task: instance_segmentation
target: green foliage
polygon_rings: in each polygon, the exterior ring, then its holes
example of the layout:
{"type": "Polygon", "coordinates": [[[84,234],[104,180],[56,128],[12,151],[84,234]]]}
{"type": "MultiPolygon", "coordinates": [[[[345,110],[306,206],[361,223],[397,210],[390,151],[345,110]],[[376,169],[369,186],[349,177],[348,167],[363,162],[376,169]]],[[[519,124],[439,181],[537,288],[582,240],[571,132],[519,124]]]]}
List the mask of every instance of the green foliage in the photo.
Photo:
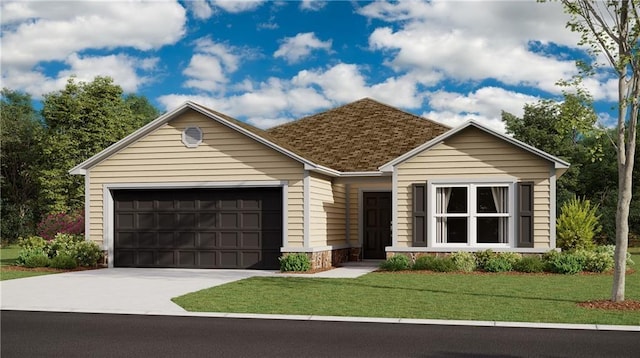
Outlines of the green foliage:
{"type": "Polygon", "coordinates": [[[38,221],[41,214],[41,199],[39,195],[40,189],[38,178],[38,173],[43,163],[41,152],[41,143],[44,132],[38,115],[32,104],[31,96],[26,94],[4,88],[0,93],[0,173],[1,177],[0,194],[0,232],[4,241],[13,242],[20,237],[25,237],[35,234],[35,225],[38,221]]]}
{"type": "Polygon", "coordinates": [[[451,260],[455,266],[457,271],[470,272],[476,270],[477,266],[476,258],[472,253],[468,252],[454,252],[449,256],[451,260]]]}
{"type": "Polygon", "coordinates": [[[607,252],[603,251],[587,250],[577,250],[573,253],[578,256],[583,263],[583,270],[591,272],[604,272],[608,271],[612,269],[614,265],[614,260],[613,256],[607,252]]]}
{"type": "Polygon", "coordinates": [[[522,256],[520,253],[512,252],[503,252],[498,254],[498,256],[502,258],[512,265],[512,266],[519,262],[522,258],[522,256]]]}
{"type": "Polygon", "coordinates": [[[488,261],[496,257],[498,255],[490,249],[487,250],[474,252],[474,255],[476,259],[478,269],[483,270],[485,270],[485,267],[488,261]]]}
{"type": "Polygon", "coordinates": [[[510,271],[514,268],[508,257],[505,257],[501,255],[497,255],[487,259],[483,266],[484,271],[491,272],[505,272],[510,271]]]}
{"type": "Polygon", "coordinates": [[[280,270],[283,272],[300,272],[307,271],[311,269],[311,262],[307,254],[303,253],[291,253],[293,254],[288,254],[279,258],[280,264],[280,270]]]}
{"type": "Polygon", "coordinates": [[[551,272],[563,274],[575,274],[584,270],[584,258],[574,253],[568,252],[563,252],[556,255],[555,254],[547,256],[545,262],[547,270],[551,272]]]}
{"type": "Polygon", "coordinates": [[[422,256],[417,259],[416,260],[412,267],[413,270],[427,270],[437,272],[452,272],[457,270],[458,268],[454,262],[450,257],[439,257],[427,255],[426,256],[422,256]]]}
{"type": "Polygon", "coordinates": [[[18,257],[16,264],[30,268],[41,267],[46,267],[50,265],[51,260],[46,253],[42,250],[34,249],[28,250],[23,250],[18,257]]]}
{"type": "Polygon", "coordinates": [[[515,271],[527,273],[538,273],[543,272],[545,268],[545,264],[540,257],[536,256],[526,256],[512,266],[515,271]]]}
{"type": "Polygon", "coordinates": [[[408,257],[404,255],[400,254],[396,254],[383,262],[380,266],[381,270],[392,271],[396,271],[405,270],[409,269],[411,265],[408,257]]]}
{"type": "Polygon", "coordinates": [[[45,239],[41,237],[37,236],[31,236],[27,238],[20,238],[18,241],[18,245],[23,249],[28,249],[26,250],[35,249],[44,249],[47,245],[47,243],[45,239]]]}
{"type": "Polygon", "coordinates": [[[61,254],[63,255],[58,255],[51,259],[50,264],[49,266],[53,268],[62,269],[72,269],[77,268],[78,264],[76,260],[73,256],[66,254],[61,254]]]}
{"type": "MultiPolygon", "coordinates": [[[[63,234],[57,234],[54,240],[46,241],[40,237],[32,237],[20,240],[21,250],[16,260],[16,264],[26,266],[31,262],[43,262],[43,260],[33,256],[44,256],[50,260],[55,260],[59,257],[72,257],[74,264],[73,268],[78,266],[95,267],[102,257],[102,251],[96,243],[83,240],[83,236],[79,235],[63,234]]],[[[55,263],[61,265],[70,260],[63,258],[55,263]]],[[[50,265],[48,261],[44,266],[50,265]]],[[[29,267],[40,267],[38,266],[27,266],[29,267]]]]}
{"type": "Polygon", "coordinates": [[[561,209],[561,213],[557,220],[557,240],[558,246],[564,250],[583,249],[589,250],[594,248],[594,237],[601,229],[599,222],[599,217],[597,214],[598,206],[592,206],[590,200],[573,198],[565,203],[561,209]]]}
{"type": "Polygon", "coordinates": [[[75,248],[75,255],[73,256],[77,262],[78,266],[89,267],[95,267],[102,258],[103,254],[101,248],[94,242],[85,240],[80,242],[76,243],[75,248]]]}

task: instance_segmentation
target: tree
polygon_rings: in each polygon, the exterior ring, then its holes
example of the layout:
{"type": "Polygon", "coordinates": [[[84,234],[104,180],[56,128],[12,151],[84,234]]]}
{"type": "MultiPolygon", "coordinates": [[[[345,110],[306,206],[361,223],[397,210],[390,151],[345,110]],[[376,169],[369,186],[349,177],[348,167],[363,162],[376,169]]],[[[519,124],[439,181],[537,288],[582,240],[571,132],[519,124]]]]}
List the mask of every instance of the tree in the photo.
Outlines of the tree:
{"type": "Polygon", "coordinates": [[[42,113],[46,127],[46,138],[44,142],[43,154],[48,160],[47,166],[41,172],[42,195],[46,200],[48,212],[68,212],[82,207],[84,200],[83,177],[68,175],[68,170],[127,135],[149,120],[149,116],[158,113],[144,97],[133,95],[125,98],[121,87],[113,83],[110,77],[97,77],[91,82],[78,82],[73,78],[69,79],[64,89],[48,94],[44,96],[42,113]]]}
{"type": "Polygon", "coordinates": [[[1,229],[2,239],[12,241],[19,237],[24,237],[34,234],[36,225],[40,216],[38,172],[41,163],[40,148],[43,132],[42,124],[38,115],[32,104],[31,95],[14,91],[5,88],[1,90],[0,109],[0,132],[1,141],[0,156],[1,178],[1,229]]]}
{"type": "Polygon", "coordinates": [[[594,127],[597,118],[591,103],[591,98],[581,90],[574,94],[565,93],[563,101],[543,100],[533,104],[526,104],[524,108],[524,114],[521,118],[507,112],[502,112],[502,119],[505,124],[507,132],[515,138],[542,150],[569,161],[572,165],[564,175],[557,182],[558,192],[558,200],[560,204],[577,195],[581,191],[579,178],[581,171],[582,164],[590,149],[582,144],[582,139],[591,136],[597,136],[594,127]]]}
{"type": "Polygon", "coordinates": [[[570,30],[580,34],[581,38],[578,45],[588,45],[593,61],[583,76],[591,75],[596,69],[607,72],[617,80],[618,96],[618,114],[615,139],[617,154],[618,192],[616,212],[616,240],[614,276],[612,288],[612,301],[618,302],[625,300],[626,257],[628,245],[630,203],[632,198],[633,172],[635,157],[637,124],[640,108],[640,0],[609,0],[605,1],[583,0],[561,0],[565,11],[571,17],[567,25],[570,30]],[[596,62],[601,57],[605,58],[609,66],[604,67],[596,62]]]}

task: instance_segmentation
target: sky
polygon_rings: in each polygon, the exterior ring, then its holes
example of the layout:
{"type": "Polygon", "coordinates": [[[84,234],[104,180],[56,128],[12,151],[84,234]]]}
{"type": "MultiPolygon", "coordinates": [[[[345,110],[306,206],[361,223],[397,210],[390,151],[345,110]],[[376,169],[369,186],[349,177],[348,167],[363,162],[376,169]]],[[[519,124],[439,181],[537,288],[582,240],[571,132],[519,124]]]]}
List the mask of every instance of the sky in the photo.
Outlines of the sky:
{"type": "MultiPolygon", "coordinates": [[[[47,93],[62,89],[71,75],[82,81],[90,81],[96,76],[110,76],[126,91],[146,96],[162,111],[169,111],[189,99],[261,128],[267,128],[367,97],[454,127],[472,118],[494,129],[503,130],[501,110],[522,116],[524,104],[544,99],[561,100],[563,89],[555,84],[577,74],[575,61],[585,56],[584,48],[577,47],[579,36],[564,27],[568,19],[557,2],[539,4],[535,0],[489,1],[375,1],[152,1],[17,1],[3,0],[0,5],[1,32],[0,63],[2,75],[0,86],[29,93],[37,100],[47,93]]],[[[585,80],[584,85],[594,98],[601,123],[610,124],[617,88],[612,78],[601,75],[585,80]]]]}

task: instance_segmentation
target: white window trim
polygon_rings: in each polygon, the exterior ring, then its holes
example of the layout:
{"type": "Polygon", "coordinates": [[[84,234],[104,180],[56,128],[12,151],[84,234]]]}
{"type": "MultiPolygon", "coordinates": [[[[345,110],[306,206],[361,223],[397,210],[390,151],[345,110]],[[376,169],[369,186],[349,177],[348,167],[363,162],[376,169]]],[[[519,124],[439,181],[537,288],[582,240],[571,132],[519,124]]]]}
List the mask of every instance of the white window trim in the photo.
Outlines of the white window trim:
{"type": "Polygon", "coordinates": [[[428,193],[427,212],[429,222],[428,226],[427,241],[427,246],[435,248],[450,248],[454,249],[465,248],[479,248],[486,249],[493,248],[497,249],[512,248],[516,248],[515,231],[515,204],[516,182],[512,180],[477,180],[469,181],[451,180],[428,181],[427,186],[428,193]],[[440,187],[467,187],[467,204],[468,212],[465,214],[447,214],[446,217],[468,217],[467,233],[468,243],[436,243],[436,235],[437,217],[443,217],[443,215],[436,214],[435,202],[436,198],[436,189],[440,187]],[[497,186],[507,187],[509,195],[508,201],[509,205],[509,213],[503,214],[480,214],[476,213],[476,187],[497,186]],[[476,220],[479,217],[500,217],[508,217],[508,242],[504,244],[496,243],[477,243],[476,220]]]}

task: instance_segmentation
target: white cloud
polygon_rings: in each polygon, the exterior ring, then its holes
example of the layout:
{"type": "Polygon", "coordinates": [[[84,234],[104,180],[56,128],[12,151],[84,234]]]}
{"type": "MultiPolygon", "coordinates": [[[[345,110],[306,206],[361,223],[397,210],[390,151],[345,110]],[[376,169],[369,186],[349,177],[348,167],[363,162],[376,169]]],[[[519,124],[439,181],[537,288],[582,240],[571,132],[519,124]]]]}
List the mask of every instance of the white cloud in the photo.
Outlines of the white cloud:
{"type": "Polygon", "coordinates": [[[182,73],[188,78],[184,83],[184,87],[194,88],[211,92],[219,92],[224,90],[227,83],[229,82],[228,75],[236,71],[239,65],[240,57],[236,52],[242,52],[238,49],[221,43],[216,43],[208,37],[204,37],[195,41],[194,53],[188,65],[182,73]]]}
{"type": "Polygon", "coordinates": [[[211,3],[227,12],[232,13],[238,13],[248,11],[253,11],[264,3],[264,1],[260,0],[212,0],[211,3]]]}
{"type": "Polygon", "coordinates": [[[304,11],[318,11],[322,9],[326,6],[327,2],[326,1],[314,0],[302,0],[300,3],[300,9],[304,11]]]}
{"type": "Polygon", "coordinates": [[[219,59],[213,56],[198,54],[193,55],[187,68],[182,73],[190,78],[185,82],[185,86],[210,91],[215,91],[220,89],[221,85],[228,81],[223,71],[219,59]]]}
{"type": "Polygon", "coordinates": [[[367,97],[371,97],[394,106],[405,108],[420,108],[424,99],[417,91],[416,82],[407,76],[389,78],[382,82],[369,84],[357,65],[350,64],[338,64],[327,69],[309,70],[301,71],[290,79],[270,78],[264,82],[254,83],[246,79],[234,88],[237,92],[223,96],[192,96],[176,94],[161,96],[158,100],[168,109],[174,108],[186,100],[191,99],[234,117],[247,120],[251,123],[263,128],[305,116],[321,110],[367,97]]]}
{"type": "Polygon", "coordinates": [[[283,57],[290,63],[295,63],[310,55],[313,50],[324,50],[330,53],[332,44],[332,40],[323,41],[319,40],[313,32],[306,33],[300,33],[293,37],[288,37],[283,40],[282,43],[278,49],[274,54],[274,58],[283,57]]]}
{"type": "Polygon", "coordinates": [[[38,98],[47,93],[64,88],[69,78],[73,76],[79,81],[90,82],[97,76],[108,76],[113,78],[115,83],[121,86],[125,92],[135,92],[143,85],[153,81],[153,76],[149,74],[154,70],[159,59],[154,57],[142,59],[133,57],[123,54],[116,54],[105,56],[81,56],[74,53],[67,57],[63,62],[66,68],[60,71],[52,78],[37,70],[15,68],[3,69],[2,78],[3,86],[14,89],[22,90],[38,98]]]}
{"type": "Polygon", "coordinates": [[[504,132],[505,128],[501,120],[501,112],[505,111],[518,116],[524,115],[524,104],[537,102],[539,98],[532,96],[495,87],[483,87],[474,92],[468,94],[464,94],[444,91],[438,91],[428,95],[429,103],[432,110],[423,114],[425,117],[430,118],[450,126],[456,126],[468,120],[473,119],[499,131],[504,132]]]}
{"type": "Polygon", "coordinates": [[[207,0],[192,0],[184,2],[189,10],[193,13],[194,17],[201,20],[205,20],[210,18],[213,15],[214,11],[211,7],[207,0]]]}
{"type": "Polygon", "coordinates": [[[141,50],[155,49],[167,44],[176,43],[183,35],[186,18],[184,8],[175,2],[28,2],[22,3],[6,2],[2,4],[3,21],[8,18],[11,26],[2,26],[2,68],[13,67],[29,68],[41,61],[65,60],[71,54],[87,49],[105,49],[123,47],[129,47],[141,50]]]}
{"type": "Polygon", "coordinates": [[[492,78],[506,84],[531,86],[552,93],[559,93],[556,82],[561,79],[567,79],[576,73],[574,62],[537,51],[531,48],[532,40],[544,45],[552,42],[564,46],[575,47],[579,37],[569,31],[557,31],[564,28],[567,18],[559,4],[540,4],[533,2],[465,2],[463,7],[459,2],[433,2],[403,1],[395,3],[375,2],[358,9],[359,13],[372,19],[394,22],[394,27],[377,27],[369,37],[370,49],[382,51],[387,57],[387,64],[397,72],[421,75],[438,74],[425,80],[428,85],[440,76],[460,81],[476,81],[492,78]]]}

